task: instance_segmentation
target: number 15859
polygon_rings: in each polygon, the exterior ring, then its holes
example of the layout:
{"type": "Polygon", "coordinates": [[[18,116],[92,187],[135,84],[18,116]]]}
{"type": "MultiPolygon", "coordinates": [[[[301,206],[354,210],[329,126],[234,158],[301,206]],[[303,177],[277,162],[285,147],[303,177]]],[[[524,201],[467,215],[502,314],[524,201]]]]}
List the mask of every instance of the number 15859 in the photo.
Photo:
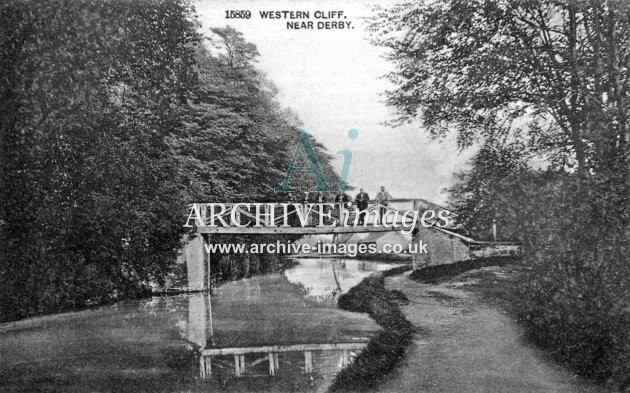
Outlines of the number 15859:
{"type": "Polygon", "coordinates": [[[239,19],[237,18],[244,19],[249,19],[251,16],[251,12],[248,10],[227,10],[225,11],[226,13],[225,18],[228,19],[239,19]]]}

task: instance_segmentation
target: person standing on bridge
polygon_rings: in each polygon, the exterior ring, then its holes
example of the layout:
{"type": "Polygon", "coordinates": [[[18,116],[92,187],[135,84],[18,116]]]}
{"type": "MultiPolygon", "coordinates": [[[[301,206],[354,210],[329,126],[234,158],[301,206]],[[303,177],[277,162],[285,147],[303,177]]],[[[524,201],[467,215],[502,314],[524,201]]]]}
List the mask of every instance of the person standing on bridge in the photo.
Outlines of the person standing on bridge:
{"type": "Polygon", "coordinates": [[[384,222],[384,216],[387,210],[388,202],[388,201],[392,199],[391,195],[386,191],[384,186],[381,186],[381,191],[377,194],[376,198],[376,202],[380,205],[381,205],[379,209],[379,215],[380,223],[383,224],[384,222]]]}
{"type": "Polygon", "coordinates": [[[314,203],[315,199],[314,194],[313,194],[308,191],[304,191],[303,195],[300,201],[300,202],[303,206],[303,212],[309,212],[306,219],[306,226],[311,226],[313,221],[310,213],[311,213],[308,207],[308,205],[314,203]]]}
{"type": "Polygon", "coordinates": [[[347,194],[340,190],[338,190],[334,198],[335,207],[334,211],[335,218],[339,219],[340,223],[344,221],[341,213],[344,208],[349,208],[350,204],[350,198],[347,194]]]}
{"type": "Polygon", "coordinates": [[[288,225],[291,227],[297,227],[299,222],[297,216],[296,210],[294,205],[292,204],[296,203],[296,199],[294,195],[292,193],[288,193],[287,201],[288,205],[287,213],[288,217],[288,225]]]}
{"type": "Polygon", "coordinates": [[[321,192],[317,192],[317,193],[315,196],[315,202],[318,203],[326,203],[327,201],[327,199],[325,195],[321,192]]]}
{"type": "MultiPolygon", "coordinates": [[[[317,192],[315,196],[315,202],[318,204],[323,204],[327,203],[327,199],[325,195],[321,192],[317,192]]],[[[329,209],[328,206],[323,205],[325,206],[319,206],[316,214],[324,214],[325,216],[329,213],[329,209]]],[[[322,221],[327,224],[329,222],[327,218],[322,221]]]]}
{"type": "Polygon", "coordinates": [[[361,226],[364,222],[365,217],[366,213],[365,210],[367,209],[369,200],[369,196],[366,192],[365,193],[363,188],[360,188],[360,192],[356,195],[355,200],[359,213],[358,222],[361,226]]]}
{"type": "Polygon", "coordinates": [[[350,202],[350,197],[345,193],[340,190],[339,190],[335,196],[334,199],[334,203],[339,204],[343,204],[345,208],[346,207],[347,207],[348,202],[350,202]]]}

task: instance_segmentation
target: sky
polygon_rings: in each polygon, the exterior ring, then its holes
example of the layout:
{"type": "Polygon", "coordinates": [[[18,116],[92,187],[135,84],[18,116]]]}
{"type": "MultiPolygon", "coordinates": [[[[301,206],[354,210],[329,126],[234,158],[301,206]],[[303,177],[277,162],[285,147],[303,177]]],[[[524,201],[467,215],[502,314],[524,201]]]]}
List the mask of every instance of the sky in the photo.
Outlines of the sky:
{"type": "MultiPolygon", "coordinates": [[[[442,191],[453,183],[453,173],[465,169],[472,152],[458,153],[454,138],[444,141],[431,141],[418,122],[393,128],[383,123],[394,118],[394,112],[384,104],[384,92],[394,87],[383,76],[394,69],[393,65],[382,57],[384,50],[371,44],[362,18],[372,14],[368,3],[360,1],[300,0],[198,0],[196,6],[203,33],[210,37],[209,27],[222,27],[229,25],[242,32],[246,40],[255,44],[260,54],[257,65],[279,89],[278,99],[282,106],[291,108],[304,123],[303,129],[323,143],[331,154],[335,155],[334,167],[341,172],[343,156],[334,154],[341,150],[351,150],[353,156],[347,183],[364,188],[373,198],[383,185],[394,198],[424,198],[437,203],[444,203],[448,195],[442,191]],[[287,29],[287,19],[262,19],[259,11],[309,11],[311,18],[292,22],[313,21],[313,29],[287,29]],[[250,19],[225,18],[228,10],[250,10],[250,19]],[[347,22],[344,29],[317,29],[318,22],[347,22]],[[342,17],[329,19],[315,18],[316,10],[327,16],[333,11],[343,11],[342,17]],[[350,129],[358,130],[358,137],[354,139],[347,137],[350,129]]],[[[382,6],[388,2],[378,1],[382,6]]]]}

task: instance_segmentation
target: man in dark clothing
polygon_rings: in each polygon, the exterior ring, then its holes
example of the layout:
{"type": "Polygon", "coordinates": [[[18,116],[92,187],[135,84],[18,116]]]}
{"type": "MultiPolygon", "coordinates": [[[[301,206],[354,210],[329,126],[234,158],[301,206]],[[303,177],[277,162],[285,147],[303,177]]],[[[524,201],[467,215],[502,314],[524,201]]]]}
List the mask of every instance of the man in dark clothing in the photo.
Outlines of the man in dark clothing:
{"type": "Polygon", "coordinates": [[[315,202],[318,203],[326,203],[327,201],[327,199],[323,193],[319,192],[318,192],[315,197],[315,202]]]}
{"type": "MultiPolygon", "coordinates": [[[[329,220],[327,216],[329,212],[329,207],[324,205],[325,206],[320,206],[316,208],[317,212],[315,217],[318,217],[317,214],[321,214],[320,213],[324,215],[323,222],[324,224],[328,224],[329,220]]],[[[315,203],[322,204],[323,204],[327,203],[327,199],[325,195],[321,192],[317,192],[317,194],[315,194],[315,203]]],[[[319,219],[316,221],[319,222],[319,219]]]]}
{"type": "Polygon", "coordinates": [[[340,221],[340,223],[343,222],[344,217],[342,217],[342,212],[344,208],[349,208],[350,204],[350,197],[345,193],[339,190],[334,198],[335,207],[334,212],[334,217],[340,221]]]}
{"type": "MultiPolygon", "coordinates": [[[[305,190],[299,202],[303,205],[303,211],[307,211],[307,205],[310,204],[315,203],[316,199],[315,194],[311,193],[305,190]]],[[[312,215],[310,211],[307,217],[306,222],[306,226],[311,226],[313,223],[312,215]]]]}
{"type": "Polygon", "coordinates": [[[313,198],[309,192],[308,191],[304,191],[299,200],[299,203],[304,204],[312,203],[313,202],[313,198]]]}
{"type": "Polygon", "coordinates": [[[334,198],[334,202],[337,203],[343,203],[344,205],[349,202],[350,202],[350,197],[346,194],[341,191],[338,191],[334,198]]]}
{"type": "Polygon", "coordinates": [[[364,211],[367,209],[369,200],[370,200],[368,194],[364,192],[364,188],[360,188],[360,191],[355,198],[355,200],[358,210],[362,213],[359,213],[359,217],[358,221],[361,226],[364,222],[365,217],[366,213],[364,211]]]}
{"type": "Polygon", "coordinates": [[[298,221],[299,223],[296,213],[295,206],[292,205],[296,202],[295,198],[292,193],[288,193],[287,203],[291,204],[287,208],[288,221],[288,225],[292,227],[294,227],[298,226],[298,221]]]}

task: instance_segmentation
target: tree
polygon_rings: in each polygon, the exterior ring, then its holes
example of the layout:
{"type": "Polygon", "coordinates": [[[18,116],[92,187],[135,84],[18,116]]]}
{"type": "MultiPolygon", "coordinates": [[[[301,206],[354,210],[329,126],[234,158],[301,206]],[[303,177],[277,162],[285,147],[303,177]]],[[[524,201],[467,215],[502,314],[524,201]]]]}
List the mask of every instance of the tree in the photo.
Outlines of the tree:
{"type": "Polygon", "coordinates": [[[374,43],[390,49],[389,58],[398,68],[388,76],[396,84],[396,89],[387,93],[388,103],[398,111],[398,122],[415,120],[420,113],[424,124],[436,136],[456,130],[461,148],[469,146],[475,141],[487,139],[523,138],[533,154],[542,154],[557,163],[576,162],[580,171],[585,173],[609,151],[626,164],[630,139],[628,76],[630,22],[628,18],[630,7],[625,1],[564,1],[548,2],[526,1],[443,1],[404,2],[391,8],[379,10],[373,20],[374,43]]]}
{"type": "MultiPolygon", "coordinates": [[[[11,0],[0,4],[0,280],[0,320],[12,320],[35,314],[97,304],[146,293],[150,283],[163,283],[173,268],[182,241],[187,204],[192,202],[237,201],[267,201],[279,198],[273,192],[289,162],[291,146],[300,134],[296,122],[277,104],[275,87],[254,66],[257,50],[232,28],[214,29],[217,40],[212,48],[205,47],[191,5],[185,0],[148,0],[140,8],[128,1],[11,0]]],[[[233,277],[272,270],[280,265],[274,257],[264,257],[238,260],[233,277]]],[[[322,146],[317,149],[327,168],[331,169],[322,146]]]]}
{"type": "Polygon", "coordinates": [[[630,298],[630,199],[630,168],[628,160],[630,141],[630,6],[626,1],[486,1],[438,0],[403,3],[377,11],[371,25],[374,43],[390,49],[388,57],[397,67],[388,77],[397,86],[387,94],[388,103],[398,112],[394,124],[420,120],[435,138],[456,131],[460,148],[481,145],[469,171],[459,175],[459,181],[451,191],[451,200],[460,222],[472,233],[483,234],[495,218],[511,237],[523,241],[527,248],[525,262],[530,266],[520,285],[518,312],[534,339],[544,344],[552,353],[582,374],[630,387],[630,322],[626,316],[630,298]],[[534,169],[535,161],[542,162],[546,169],[534,169]]]}
{"type": "Polygon", "coordinates": [[[177,130],[178,112],[186,101],[188,88],[196,83],[192,47],[197,37],[190,7],[186,3],[154,0],[139,8],[128,2],[6,1],[0,7],[1,42],[0,115],[0,201],[1,239],[0,270],[3,319],[13,319],[32,314],[97,303],[136,293],[150,281],[160,281],[176,255],[182,231],[179,227],[181,202],[177,185],[171,181],[177,169],[165,139],[177,130]]]}
{"type": "MultiPolygon", "coordinates": [[[[209,45],[196,47],[196,58],[201,82],[195,91],[195,97],[185,118],[185,137],[175,140],[173,146],[180,163],[182,182],[188,189],[187,202],[243,202],[286,201],[286,195],[275,193],[274,187],[281,182],[301,133],[299,119],[287,109],[282,109],[276,99],[277,89],[255,65],[259,54],[255,45],[247,42],[241,33],[227,25],[223,28],[216,27],[210,28],[209,45]]],[[[212,273],[225,279],[234,279],[272,270],[280,266],[277,256],[215,255],[213,259],[218,265],[212,273]]],[[[278,237],[213,236],[212,242],[240,243],[276,241],[278,237]]],[[[327,178],[336,181],[337,177],[330,163],[332,159],[321,144],[315,143],[315,150],[327,178]]],[[[311,187],[315,179],[297,177],[291,181],[305,189],[311,187]]]]}
{"type": "MultiPolygon", "coordinates": [[[[255,45],[246,42],[241,33],[228,26],[224,28],[210,28],[210,47],[198,46],[196,55],[201,83],[195,92],[195,97],[185,122],[187,129],[185,138],[177,141],[176,151],[190,171],[190,179],[183,181],[192,187],[203,186],[208,183],[216,185],[217,191],[207,187],[191,195],[195,200],[215,201],[218,197],[222,201],[265,201],[283,199],[283,195],[277,195],[273,189],[282,179],[301,133],[299,121],[291,112],[280,107],[276,99],[277,89],[255,65],[258,54],[255,45]]],[[[316,153],[329,179],[336,180],[336,175],[330,164],[331,159],[321,144],[315,143],[316,153]]],[[[308,178],[295,180],[304,187],[310,186],[308,178]]]]}

